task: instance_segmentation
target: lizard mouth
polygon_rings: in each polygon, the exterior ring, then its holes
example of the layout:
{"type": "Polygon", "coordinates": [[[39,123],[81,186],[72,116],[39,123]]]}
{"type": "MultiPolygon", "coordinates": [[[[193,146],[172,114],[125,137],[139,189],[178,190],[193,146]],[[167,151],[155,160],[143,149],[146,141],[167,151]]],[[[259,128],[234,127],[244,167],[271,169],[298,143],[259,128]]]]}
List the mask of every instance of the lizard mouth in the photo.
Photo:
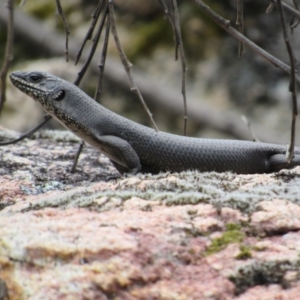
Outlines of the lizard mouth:
{"type": "Polygon", "coordinates": [[[23,79],[19,77],[14,75],[15,74],[10,74],[9,76],[12,83],[15,86],[23,92],[27,94],[29,96],[35,99],[40,98],[43,93],[43,91],[42,90],[37,88],[23,79]]]}

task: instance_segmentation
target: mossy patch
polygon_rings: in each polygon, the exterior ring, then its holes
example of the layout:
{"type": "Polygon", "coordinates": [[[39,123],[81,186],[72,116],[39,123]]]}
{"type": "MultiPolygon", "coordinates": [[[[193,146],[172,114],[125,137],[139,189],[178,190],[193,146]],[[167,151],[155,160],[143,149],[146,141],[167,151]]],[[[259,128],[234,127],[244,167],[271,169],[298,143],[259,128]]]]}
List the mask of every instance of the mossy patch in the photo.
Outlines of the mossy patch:
{"type": "Polygon", "coordinates": [[[222,236],[213,240],[212,241],[211,245],[206,249],[205,254],[206,256],[219,252],[224,249],[225,249],[227,245],[234,243],[241,243],[246,235],[241,231],[240,225],[231,223],[226,224],[226,229],[222,236]]]}
{"type": "Polygon", "coordinates": [[[239,260],[245,260],[252,257],[252,253],[251,252],[252,248],[248,246],[244,245],[240,245],[240,252],[235,258],[239,260]]]}

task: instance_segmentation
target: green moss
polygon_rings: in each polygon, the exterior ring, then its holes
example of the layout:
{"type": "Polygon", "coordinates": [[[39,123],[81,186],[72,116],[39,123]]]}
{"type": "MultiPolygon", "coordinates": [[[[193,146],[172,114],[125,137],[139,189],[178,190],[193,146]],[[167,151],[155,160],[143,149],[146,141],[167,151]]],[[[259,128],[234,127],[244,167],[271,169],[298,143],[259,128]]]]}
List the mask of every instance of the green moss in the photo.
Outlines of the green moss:
{"type": "Polygon", "coordinates": [[[234,243],[240,243],[243,241],[245,234],[240,230],[240,226],[237,224],[228,223],[226,226],[226,230],[221,237],[214,239],[211,244],[207,249],[205,252],[205,255],[210,255],[218,252],[226,248],[227,245],[234,243]]]}
{"type": "Polygon", "coordinates": [[[226,226],[226,231],[240,230],[241,228],[240,224],[231,223],[227,223],[226,226]]]}
{"type": "Polygon", "coordinates": [[[236,259],[243,260],[245,260],[252,257],[251,249],[252,251],[251,247],[245,245],[241,245],[240,248],[240,252],[236,257],[236,259]]]}

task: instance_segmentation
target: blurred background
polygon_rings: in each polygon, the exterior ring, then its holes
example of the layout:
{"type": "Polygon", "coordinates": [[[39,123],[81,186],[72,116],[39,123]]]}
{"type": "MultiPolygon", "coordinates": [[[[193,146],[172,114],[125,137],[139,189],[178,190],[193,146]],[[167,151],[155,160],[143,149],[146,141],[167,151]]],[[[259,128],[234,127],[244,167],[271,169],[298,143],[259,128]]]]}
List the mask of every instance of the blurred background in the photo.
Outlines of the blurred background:
{"type": "MultiPolygon", "coordinates": [[[[187,64],[186,90],[189,109],[188,135],[200,137],[251,139],[251,134],[240,116],[245,115],[250,122],[256,135],[263,141],[283,143],[289,143],[291,116],[291,95],[289,91],[289,76],[281,70],[276,68],[245,47],[245,54],[238,58],[238,42],[209,18],[191,1],[178,0],[178,4],[184,48],[187,64]]],[[[147,103],[160,130],[179,134],[183,134],[183,108],[181,92],[181,62],[176,61],[172,28],[158,0],[114,0],[117,29],[124,50],[133,66],[132,73],[147,103]],[[168,101],[174,97],[174,102],[168,101]]],[[[10,70],[43,70],[65,78],[71,82],[75,80],[82,64],[74,65],[74,59],[66,62],[64,56],[64,48],[53,51],[56,42],[45,33],[39,42],[29,36],[35,31],[64,35],[64,29],[60,18],[57,14],[54,0],[27,0],[23,6],[16,5],[16,11],[34,20],[36,25],[31,31],[21,24],[15,27],[14,59],[10,66],[10,70]]],[[[289,60],[282,36],[282,31],[278,12],[275,8],[271,13],[265,14],[270,1],[252,0],[244,0],[245,35],[255,43],[289,65],[289,60]]],[[[104,82],[101,103],[119,114],[151,127],[149,119],[135,94],[131,92],[127,78],[121,85],[114,77],[114,72],[121,72],[123,68],[112,36],[110,36],[106,66],[109,77],[104,72],[104,82]]],[[[36,126],[42,119],[43,113],[34,101],[16,90],[8,81],[7,99],[0,117],[0,126],[22,132],[36,126]]],[[[91,23],[91,15],[99,1],[90,0],[70,0],[61,2],[70,28],[70,43],[82,41],[91,23]]],[[[231,26],[236,26],[236,1],[226,0],[221,1],[207,0],[206,4],[223,17],[231,21],[231,26]]],[[[89,70],[79,86],[93,98],[98,79],[95,63],[94,68],[89,70]]],[[[6,22],[3,16],[0,20],[0,68],[3,62],[6,40],[6,22]]],[[[291,35],[291,39],[296,58],[299,58],[299,30],[296,28],[291,35]]],[[[47,128],[62,128],[54,121],[50,121],[47,128]]],[[[100,61],[101,42],[95,54],[95,60],[100,61]]],[[[7,14],[4,4],[0,3],[0,14],[7,14]]],[[[286,13],[286,19],[288,24],[292,16],[286,13]]],[[[92,42],[87,42],[86,51],[90,48],[92,42]]],[[[22,20],[15,14],[16,22],[22,20]]]]}

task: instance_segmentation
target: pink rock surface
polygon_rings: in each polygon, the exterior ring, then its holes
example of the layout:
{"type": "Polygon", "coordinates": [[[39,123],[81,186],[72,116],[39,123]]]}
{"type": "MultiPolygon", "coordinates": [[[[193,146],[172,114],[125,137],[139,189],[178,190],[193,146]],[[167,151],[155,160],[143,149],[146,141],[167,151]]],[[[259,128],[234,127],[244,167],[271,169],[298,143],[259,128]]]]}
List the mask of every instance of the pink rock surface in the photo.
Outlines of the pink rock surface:
{"type": "Polygon", "coordinates": [[[204,237],[187,238],[184,231],[191,228],[186,223],[190,218],[188,212],[191,208],[198,210],[200,215],[208,211],[206,205],[199,205],[195,207],[157,207],[156,212],[142,211],[138,209],[125,209],[121,211],[109,211],[101,214],[83,209],[69,209],[62,211],[50,208],[34,212],[20,213],[0,218],[1,256],[8,259],[2,264],[2,278],[7,281],[11,299],[16,299],[21,296],[33,299],[78,299],[108,299],[110,295],[122,299],[146,299],[157,298],[174,299],[195,298],[202,294],[208,299],[212,297],[219,299],[233,294],[234,287],[232,283],[213,269],[201,255],[209,240],[204,237]],[[16,286],[9,284],[8,278],[14,278],[18,285],[27,288],[20,293],[15,293],[16,286]]]}
{"type": "Polygon", "coordinates": [[[54,136],[46,133],[39,139],[0,149],[0,299],[78,299],[265,299],[297,299],[299,293],[300,211],[299,168],[268,175],[244,175],[188,172],[177,174],[141,175],[109,181],[104,180],[106,175],[116,174],[106,158],[99,157],[96,151],[87,147],[79,162],[78,171],[72,174],[68,172],[77,148],[76,140],[54,136]]]}

